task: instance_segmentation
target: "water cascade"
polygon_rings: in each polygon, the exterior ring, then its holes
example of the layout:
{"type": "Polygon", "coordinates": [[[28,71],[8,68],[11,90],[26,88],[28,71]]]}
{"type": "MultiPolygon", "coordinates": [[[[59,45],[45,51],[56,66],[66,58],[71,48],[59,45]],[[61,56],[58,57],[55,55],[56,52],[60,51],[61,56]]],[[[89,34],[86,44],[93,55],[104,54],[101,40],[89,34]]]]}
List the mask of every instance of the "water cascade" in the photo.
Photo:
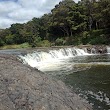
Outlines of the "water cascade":
{"type": "Polygon", "coordinates": [[[24,64],[27,64],[31,66],[32,67],[34,67],[42,71],[44,71],[48,70],[48,67],[50,71],[51,68],[57,69],[61,67],[65,64],[66,65],[67,63],[65,59],[67,59],[77,56],[90,55],[87,53],[88,52],[82,49],[76,48],[72,47],[74,48],[62,48],[54,50],[50,50],[46,52],[40,51],[41,52],[37,51],[32,52],[34,53],[30,53],[28,54],[23,56],[21,55],[19,56],[22,60],[24,64]]]}
{"type": "Polygon", "coordinates": [[[25,65],[26,63],[32,67],[36,68],[41,71],[42,71],[46,74],[52,75],[52,77],[54,76],[65,81],[65,83],[70,85],[77,94],[81,97],[85,99],[93,106],[93,110],[109,110],[110,106],[110,87],[109,89],[110,81],[110,48],[109,46],[105,47],[101,46],[95,46],[91,47],[84,47],[81,49],[73,47],[65,48],[58,48],[47,50],[45,49],[44,51],[40,50],[34,51],[24,55],[21,55],[19,56],[25,65]]]}
{"type": "Polygon", "coordinates": [[[107,47],[107,53],[110,54],[110,47],[107,47]]]}
{"type": "Polygon", "coordinates": [[[91,49],[91,54],[96,54],[96,49],[94,48],[91,49]]]}

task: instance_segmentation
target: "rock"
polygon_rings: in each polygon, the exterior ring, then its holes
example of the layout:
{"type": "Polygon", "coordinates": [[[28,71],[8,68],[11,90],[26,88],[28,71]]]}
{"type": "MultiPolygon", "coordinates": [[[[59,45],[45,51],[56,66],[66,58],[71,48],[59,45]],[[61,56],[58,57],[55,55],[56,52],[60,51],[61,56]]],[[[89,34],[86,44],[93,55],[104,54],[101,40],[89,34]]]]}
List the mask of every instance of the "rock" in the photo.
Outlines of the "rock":
{"type": "Polygon", "coordinates": [[[66,87],[64,83],[49,76],[48,76],[41,72],[37,70],[22,64],[22,63],[18,61],[16,57],[12,55],[1,55],[0,53],[0,110],[92,110],[91,106],[85,102],[79,97],[74,93],[70,92],[72,91],[66,87]]]}
{"type": "Polygon", "coordinates": [[[82,49],[86,48],[88,53],[97,54],[106,54],[107,52],[107,46],[105,45],[82,45],[78,47],[82,49]]]}

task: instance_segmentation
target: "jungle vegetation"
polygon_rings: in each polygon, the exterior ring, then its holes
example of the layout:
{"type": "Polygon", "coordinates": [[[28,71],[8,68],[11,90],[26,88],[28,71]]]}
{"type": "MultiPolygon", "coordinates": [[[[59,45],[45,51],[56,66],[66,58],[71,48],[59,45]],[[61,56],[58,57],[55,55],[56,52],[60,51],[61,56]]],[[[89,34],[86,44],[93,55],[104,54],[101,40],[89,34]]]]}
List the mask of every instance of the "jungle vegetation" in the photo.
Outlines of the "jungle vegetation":
{"type": "Polygon", "coordinates": [[[23,44],[28,44],[33,47],[40,46],[45,46],[64,45],[75,45],[84,44],[82,45],[89,44],[95,45],[98,44],[110,44],[110,0],[82,0],[77,3],[76,3],[72,0],[63,0],[52,9],[50,13],[46,14],[39,18],[34,18],[30,21],[26,23],[22,24],[16,23],[17,24],[12,24],[10,28],[8,28],[0,30],[0,46],[10,45],[23,44]]]}

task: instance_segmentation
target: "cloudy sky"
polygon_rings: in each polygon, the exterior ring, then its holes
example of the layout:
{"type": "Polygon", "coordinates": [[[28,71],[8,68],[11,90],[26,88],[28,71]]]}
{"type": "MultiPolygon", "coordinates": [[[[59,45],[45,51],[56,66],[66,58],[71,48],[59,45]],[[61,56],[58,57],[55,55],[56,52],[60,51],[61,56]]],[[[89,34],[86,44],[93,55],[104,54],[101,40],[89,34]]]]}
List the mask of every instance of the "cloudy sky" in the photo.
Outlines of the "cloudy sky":
{"type": "MultiPolygon", "coordinates": [[[[39,17],[46,13],[50,12],[51,9],[55,7],[54,6],[60,2],[62,0],[0,0],[0,29],[2,29],[10,27],[11,24],[16,23],[22,23],[26,22],[30,20],[34,17],[39,17]]],[[[78,2],[78,0],[73,0],[76,2],[78,2]]]]}

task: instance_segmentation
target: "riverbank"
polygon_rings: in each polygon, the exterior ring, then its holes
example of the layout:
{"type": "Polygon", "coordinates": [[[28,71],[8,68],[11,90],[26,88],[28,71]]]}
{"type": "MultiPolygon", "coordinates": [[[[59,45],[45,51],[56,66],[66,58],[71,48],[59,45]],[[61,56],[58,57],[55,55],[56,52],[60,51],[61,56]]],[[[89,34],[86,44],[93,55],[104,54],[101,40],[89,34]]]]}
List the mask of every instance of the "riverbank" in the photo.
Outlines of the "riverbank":
{"type": "Polygon", "coordinates": [[[36,47],[32,48],[28,43],[22,43],[24,44],[16,45],[10,45],[2,46],[1,45],[0,50],[15,49],[23,49],[32,50],[30,49],[34,50],[38,49],[36,50],[45,50],[43,51],[53,49],[65,48],[74,47],[82,49],[86,48],[88,50],[86,50],[89,54],[92,50],[93,52],[95,48],[97,54],[98,53],[107,53],[107,47],[110,47],[110,45],[81,45],[73,46],[75,45],[63,46],[56,46],[42,47],[36,47]]]}
{"type": "Polygon", "coordinates": [[[91,106],[84,101],[74,93],[73,93],[66,87],[64,83],[58,80],[51,78],[53,77],[48,76],[41,72],[37,70],[22,64],[22,63],[18,61],[16,57],[12,55],[8,55],[0,54],[0,109],[3,110],[18,110],[16,109],[25,110],[92,110],[91,106]]]}
{"type": "Polygon", "coordinates": [[[18,49],[27,48],[31,48],[31,47],[28,43],[24,43],[22,44],[18,44],[20,45],[16,44],[10,45],[0,46],[0,50],[9,49],[18,49]]]}

